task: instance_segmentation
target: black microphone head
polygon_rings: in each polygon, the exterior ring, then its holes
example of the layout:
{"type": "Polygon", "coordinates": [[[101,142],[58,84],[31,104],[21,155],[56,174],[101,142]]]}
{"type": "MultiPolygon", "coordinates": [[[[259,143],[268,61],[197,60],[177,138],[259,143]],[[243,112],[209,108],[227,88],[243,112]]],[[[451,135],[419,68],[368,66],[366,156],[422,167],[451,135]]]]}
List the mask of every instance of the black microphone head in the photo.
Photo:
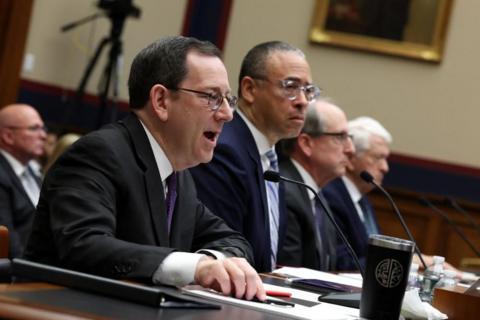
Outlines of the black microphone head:
{"type": "Polygon", "coordinates": [[[362,171],[360,174],[360,176],[364,181],[368,183],[372,183],[374,180],[373,176],[367,171],[362,171]]]}
{"type": "Polygon", "coordinates": [[[444,203],[451,206],[455,206],[457,204],[454,198],[450,196],[445,196],[444,201],[444,203]]]}
{"type": "Polygon", "coordinates": [[[429,200],[428,199],[424,197],[420,197],[418,200],[421,205],[425,206],[430,207],[430,203],[431,204],[429,200]]]}
{"type": "Polygon", "coordinates": [[[274,171],[268,170],[264,172],[264,179],[268,181],[275,182],[279,182],[281,179],[281,177],[279,173],[274,171]]]}

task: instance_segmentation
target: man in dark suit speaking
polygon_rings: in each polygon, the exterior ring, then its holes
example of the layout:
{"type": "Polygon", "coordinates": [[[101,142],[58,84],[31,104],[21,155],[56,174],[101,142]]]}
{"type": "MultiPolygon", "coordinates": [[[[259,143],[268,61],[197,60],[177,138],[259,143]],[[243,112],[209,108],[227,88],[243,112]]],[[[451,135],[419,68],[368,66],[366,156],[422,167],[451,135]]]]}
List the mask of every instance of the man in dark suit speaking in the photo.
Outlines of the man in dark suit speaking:
{"type": "Polygon", "coordinates": [[[26,254],[27,259],[106,276],[181,286],[192,282],[240,297],[265,299],[265,292],[259,277],[247,261],[253,262],[251,249],[244,237],[232,230],[197,199],[195,186],[191,177],[185,169],[211,160],[215,145],[224,123],[231,120],[236,98],[231,95],[227,73],[217,48],[210,43],[184,37],[170,37],[156,42],[143,49],[135,58],[132,64],[128,84],[132,113],[119,123],[107,126],[80,139],[52,166],[45,180],[26,254]]]}
{"type": "Polygon", "coordinates": [[[6,106],[0,110],[0,225],[6,226],[9,231],[9,258],[20,257],[23,253],[31,228],[34,217],[35,208],[39,198],[41,180],[40,175],[31,161],[43,155],[46,136],[44,124],[39,114],[33,107],[23,104],[14,104],[6,106]]]}

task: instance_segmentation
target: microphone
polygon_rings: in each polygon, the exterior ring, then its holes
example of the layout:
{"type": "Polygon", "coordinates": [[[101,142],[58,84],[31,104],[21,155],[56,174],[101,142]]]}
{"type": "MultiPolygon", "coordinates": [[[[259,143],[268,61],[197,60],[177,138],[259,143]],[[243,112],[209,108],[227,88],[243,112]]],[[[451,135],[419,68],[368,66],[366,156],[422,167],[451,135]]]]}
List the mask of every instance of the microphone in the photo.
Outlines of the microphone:
{"type": "Polygon", "coordinates": [[[457,225],[455,222],[450,219],[448,215],[437,207],[430,201],[426,198],[422,196],[419,200],[421,204],[426,206],[430,208],[435,212],[441,216],[453,229],[464,241],[476,254],[479,258],[480,257],[480,253],[476,247],[469,240],[463,232],[457,225]]]}
{"type": "Polygon", "coordinates": [[[382,192],[386,196],[389,201],[401,224],[404,230],[407,234],[409,238],[415,245],[415,251],[419,258],[425,270],[428,268],[423,258],[414,238],[406,224],[406,223],[398,208],[389,193],[381,186],[376,182],[371,174],[367,171],[361,171],[360,176],[366,183],[372,184],[382,192]]]}
{"type": "Polygon", "coordinates": [[[470,223],[477,231],[480,235],[480,226],[467,211],[460,206],[452,197],[446,197],[446,202],[457,211],[460,212],[466,216],[470,223]]]}
{"type": "Polygon", "coordinates": [[[264,179],[271,182],[278,182],[283,181],[295,184],[300,185],[312,191],[316,198],[320,203],[328,218],[336,230],[342,241],[346,246],[352,258],[363,279],[364,277],[364,271],[360,264],[359,260],[353,249],[348,241],[346,237],[338,225],[335,221],[331,212],[329,208],[325,202],[319,197],[317,193],[313,188],[306,184],[302,182],[290,179],[282,176],[277,172],[269,170],[264,173],[264,179]]]}

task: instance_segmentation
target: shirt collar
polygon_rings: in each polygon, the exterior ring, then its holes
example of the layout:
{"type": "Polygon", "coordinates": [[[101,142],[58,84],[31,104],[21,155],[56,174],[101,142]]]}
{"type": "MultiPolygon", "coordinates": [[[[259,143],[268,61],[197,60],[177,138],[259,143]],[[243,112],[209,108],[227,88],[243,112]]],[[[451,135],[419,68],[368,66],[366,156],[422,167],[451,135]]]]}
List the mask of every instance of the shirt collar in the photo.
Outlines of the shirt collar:
{"type": "MultiPolygon", "coordinates": [[[[306,184],[315,190],[316,190],[318,194],[321,190],[321,189],[316,183],[312,176],[305,169],[302,165],[295,160],[291,159],[292,162],[298,171],[304,183],[306,184]]],[[[310,200],[314,200],[315,196],[309,188],[309,192],[308,192],[310,200]]]]}
{"type": "Polygon", "coordinates": [[[165,153],[161,147],[147,128],[140,119],[141,124],[145,131],[150,145],[152,149],[157,167],[159,171],[163,183],[165,188],[165,181],[168,176],[173,172],[173,168],[165,153]]]}
{"type": "Polygon", "coordinates": [[[264,154],[273,147],[268,141],[266,136],[256,128],[252,122],[238,109],[236,111],[245,122],[247,126],[251,132],[254,138],[257,147],[260,154],[262,155],[264,154]]]}
{"type": "Polygon", "coordinates": [[[28,165],[26,166],[24,165],[20,162],[12,155],[6,151],[2,149],[0,149],[0,151],[12,168],[16,175],[16,176],[20,177],[25,171],[26,170],[28,165]]]}
{"type": "Polygon", "coordinates": [[[355,185],[348,177],[344,176],[341,177],[352,200],[354,204],[355,203],[359,203],[358,202],[362,197],[362,195],[359,190],[355,185]]]}

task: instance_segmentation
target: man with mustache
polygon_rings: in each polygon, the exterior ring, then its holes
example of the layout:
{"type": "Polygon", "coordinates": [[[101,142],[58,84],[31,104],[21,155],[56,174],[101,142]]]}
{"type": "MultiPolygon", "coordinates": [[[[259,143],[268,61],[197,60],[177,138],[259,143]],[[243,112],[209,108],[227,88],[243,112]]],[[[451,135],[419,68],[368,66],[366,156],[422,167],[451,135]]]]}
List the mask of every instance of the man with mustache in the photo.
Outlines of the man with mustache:
{"type": "MultiPolygon", "coordinates": [[[[322,189],[328,182],[346,173],[345,172],[349,157],[351,157],[355,150],[348,134],[347,119],[345,113],[337,106],[328,100],[322,99],[316,101],[309,106],[305,123],[299,136],[294,139],[282,141],[281,146],[288,158],[280,163],[280,173],[287,178],[303,182],[312,187],[322,197],[322,189]]],[[[288,211],[287,233],[284,244],[279,255],[279,263],[290,266],[306,267],[326,271],[335,269],[336,263],[336,231],[312,192],[304,187],[294,184],[286,184],[286,200],[288,211]]]]}
{"type": "Polygon", "coordinates": [[[123,121],[107,126],[80,139],[52,165],[46,177],[25,257],[32,260],[110,277],[181,286],[192,282],[238,297],[265,299],[265,291],[258,275],[248,262],[253,260],[250,246],[243,236],[232,230],[197,199],[194,182],[186,169],[211,160],[216,141],[224,123],[231,120],[236,98],[231,95],[227,73],[219,51],[213,44],[186,37],[169,37],[149,45],[136,56],[132,64],[128,82],[131,113],[123,121]]]}
{"type": "Polygon", "coordinates": [[[230,227],[244,235],[253,247],[256,270],[260,272],[271,271],[276,265],[278,249],[282,246],[286,224],[286,216],[282,184],[264,181],[263,174],[266,170],[278,170],[278,162],[274,146],[280,139],[294,137],[299,133],[303,125],[305,113],[308,102],[315,100],[320,93],[318,87],[312,84],[310,68],[302,51],[284,42],[272,41],[257,45],[248,52],[242,63],[239,78],[239,103],[232,122],[226,124],[211,162],[207,164],[203,164],[191,170],[195,180],[200,199],[216,214],[220,215],[230,227]]]}

